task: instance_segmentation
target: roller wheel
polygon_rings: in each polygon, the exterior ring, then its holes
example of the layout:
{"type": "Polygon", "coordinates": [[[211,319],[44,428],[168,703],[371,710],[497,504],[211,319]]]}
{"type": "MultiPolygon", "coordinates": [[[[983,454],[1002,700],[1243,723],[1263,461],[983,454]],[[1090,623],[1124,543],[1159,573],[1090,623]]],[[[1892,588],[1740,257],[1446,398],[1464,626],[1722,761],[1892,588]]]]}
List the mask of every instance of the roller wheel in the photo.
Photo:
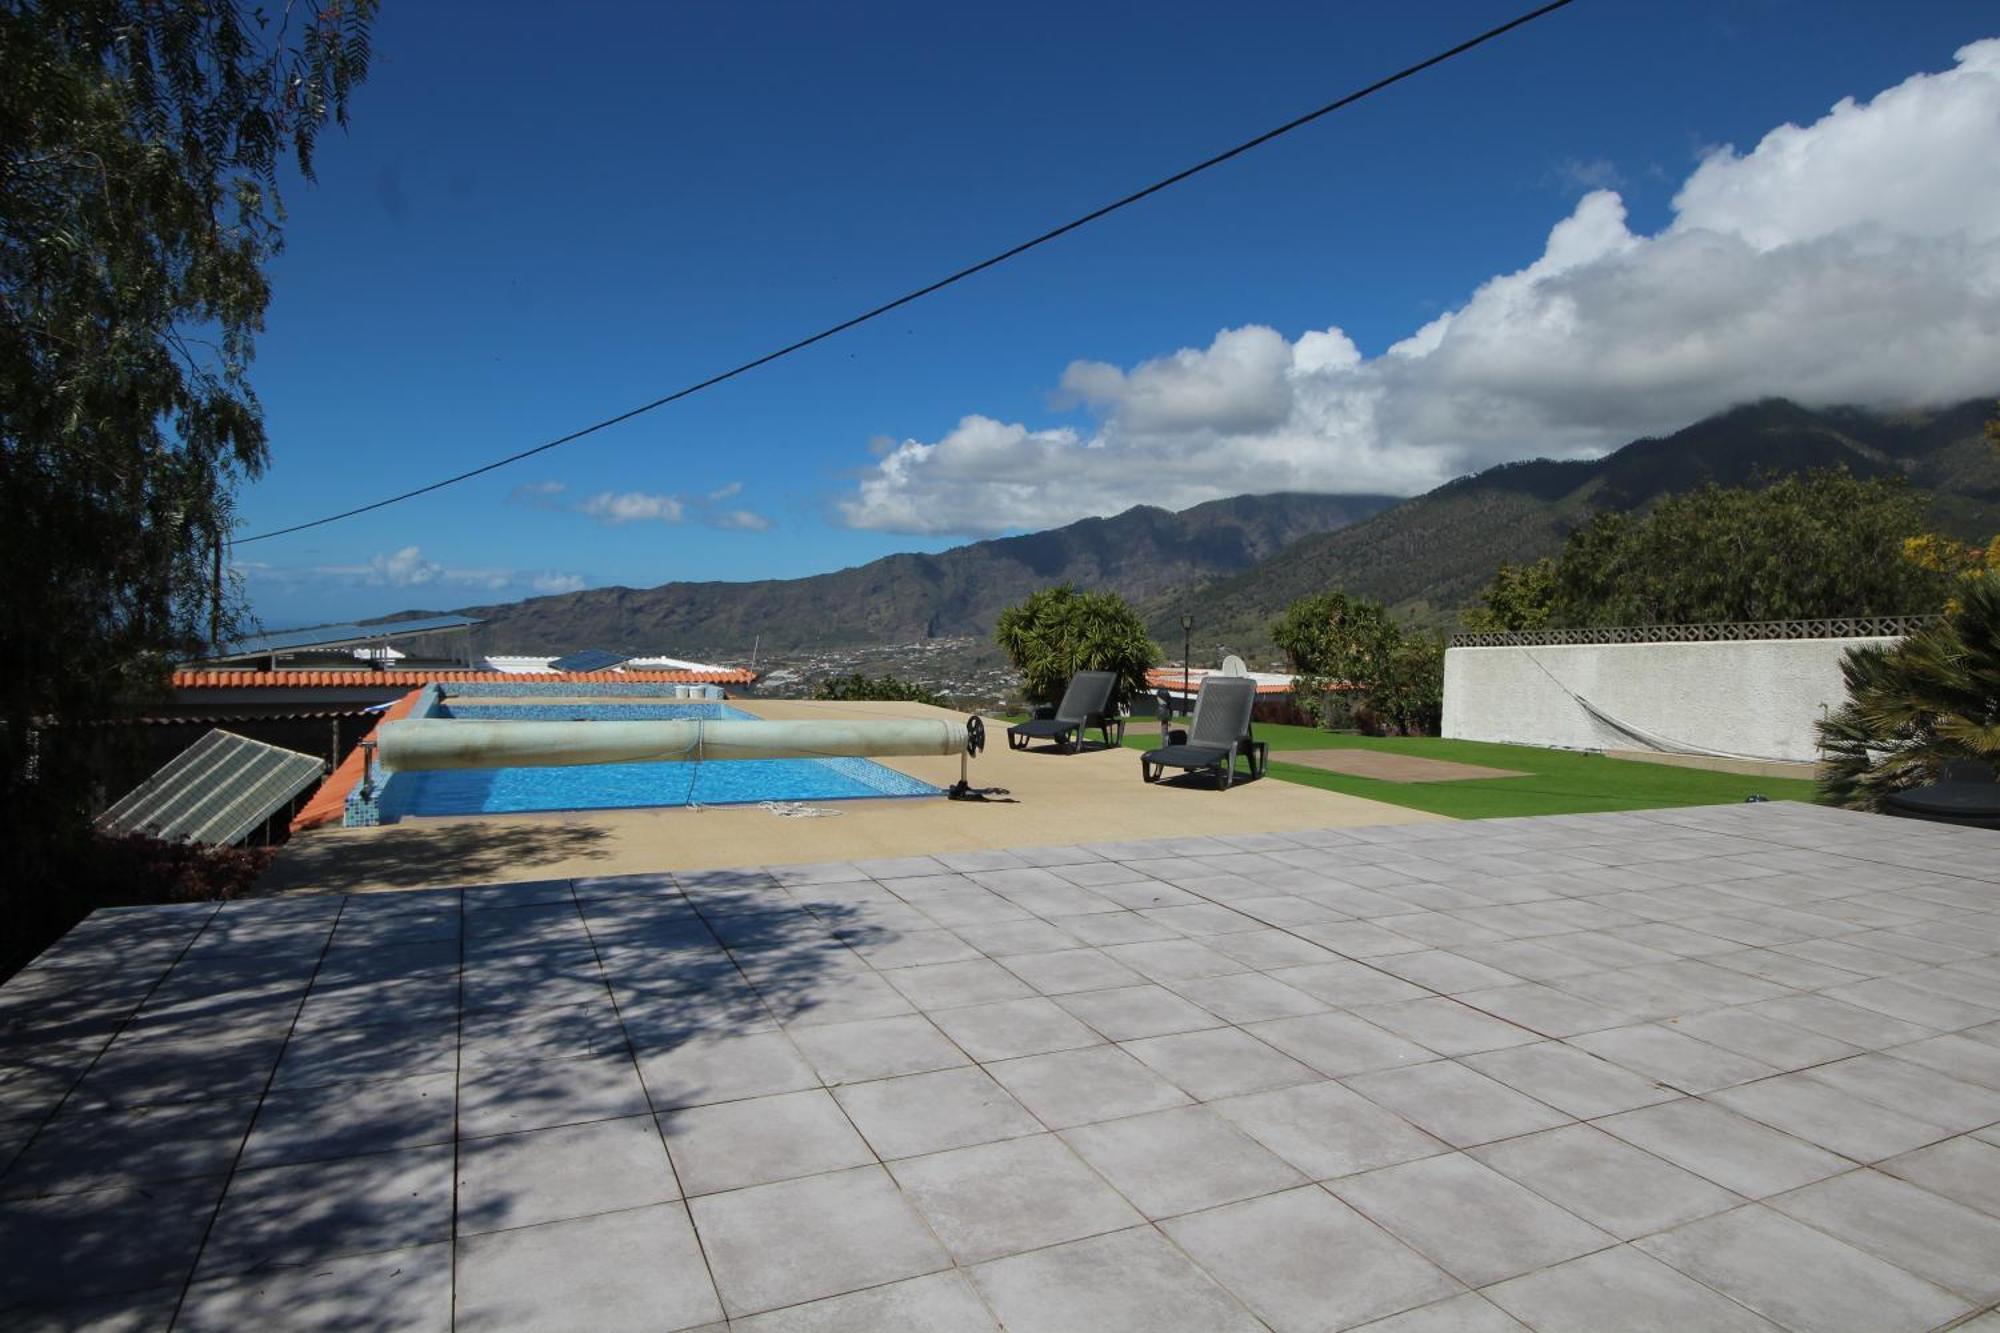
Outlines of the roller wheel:
{"type": "Polygon", "coordinates": [[[983,718],[975,714],[968,718],[966,725],[967,739],[967,753],[975,757],[979,755],[985,746],[986,734],[983,718]]]}

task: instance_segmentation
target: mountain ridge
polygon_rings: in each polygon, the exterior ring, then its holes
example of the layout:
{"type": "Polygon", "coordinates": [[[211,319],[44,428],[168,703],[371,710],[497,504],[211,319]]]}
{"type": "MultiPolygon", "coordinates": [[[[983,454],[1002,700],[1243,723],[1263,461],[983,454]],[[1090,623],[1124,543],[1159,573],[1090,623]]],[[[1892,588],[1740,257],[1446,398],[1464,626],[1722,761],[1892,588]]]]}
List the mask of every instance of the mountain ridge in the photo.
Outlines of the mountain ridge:
{"type": "Polygon", "coordinates": [[[1161,644],[1178,644],[1182,612],[1195,614],[1200,655],[1269,653],[1269,623],[1294,598],[1334,588],[1377,599],[1416,622],[1443,626],[1472,601],[1501,561],[1527,561],[1558,551],[1567,534],[1601,509],[1642,511],[1662,497],[1710,483],[1744,484],[1763,474],[1842,464],[1861,476],[1901,475],[1931,494],[1931,515],[1940,531],[1980,541],[2000,530],[2000,458],[1982,436],[1995,399],[1983,397],[1928,411],[1887,411],[1847,405],[1813,409],[1776,397],[1735,407],[1670,434],[1636,440],[1593,460],[1530,459],[1498,465],[1409,498],[1282,492],[1226,497],[1176,512],[1148,505],[1039,532],[978,541],[936,553],[899,553],[850,568],[790,580],[674,582],[643,589],[615,586],[462,610],[484,620],[475,641],[486,652],[560,651],[589,646],[696,657],[747,656],[759,641],[767,651],[803,651],[988,635],[1000,608],[1056,581],[1117,592],[1136,603],[1161,644]]]}

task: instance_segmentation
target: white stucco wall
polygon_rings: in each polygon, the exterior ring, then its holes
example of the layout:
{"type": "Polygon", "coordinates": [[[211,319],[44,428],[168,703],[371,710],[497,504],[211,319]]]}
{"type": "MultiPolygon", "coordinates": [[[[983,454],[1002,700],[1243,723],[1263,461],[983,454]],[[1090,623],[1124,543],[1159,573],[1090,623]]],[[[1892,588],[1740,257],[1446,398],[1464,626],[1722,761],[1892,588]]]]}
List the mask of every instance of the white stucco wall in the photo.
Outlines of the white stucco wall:
{"type": "Polygon", "coordinates": [[[1894,643],[1885,637],[1516,647],[1452,647],[1446,652],[1442,734],[1451,738],[1582,749],[1639,749],[1646,744],[1605,723],[1580,706],[1563,687],[1625,724],[1689,748],[1764,759],[1816,761],[1815,722],[1845,699],[1839,661],[1850,646],[1894,643]]]}

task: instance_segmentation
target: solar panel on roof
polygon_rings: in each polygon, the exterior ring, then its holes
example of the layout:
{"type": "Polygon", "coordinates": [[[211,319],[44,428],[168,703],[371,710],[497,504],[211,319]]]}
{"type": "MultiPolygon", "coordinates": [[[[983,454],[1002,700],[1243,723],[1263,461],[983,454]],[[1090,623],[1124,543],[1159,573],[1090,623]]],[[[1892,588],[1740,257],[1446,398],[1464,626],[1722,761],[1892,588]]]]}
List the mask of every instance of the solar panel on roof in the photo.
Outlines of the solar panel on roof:
{"type": "Polygon", "coordinates": [[[455,615],[419,618],[376,625],[343,624],[322,626],[250,636],[228,643],[216,659],[258,655],[317,647],[330,647],[379,642],[416,634],[471,627],[480,623],[477,618],[455,615]]]}
{"type": "Polygon", "coordinates": [[[219,729],[210,731],[100,816],[97,827],[118,833],[145,832],[165,839],[224,845],[242,841],[325,772],[321,758],[274,746],[219,729]]]}
{"type": "Polygon", "coordinates": [[[548,667],[553,670],[567,672],[592,672],[609,670],[631,660],[629,655],[602,649],[585,649],[551,660],[548,667]]]}

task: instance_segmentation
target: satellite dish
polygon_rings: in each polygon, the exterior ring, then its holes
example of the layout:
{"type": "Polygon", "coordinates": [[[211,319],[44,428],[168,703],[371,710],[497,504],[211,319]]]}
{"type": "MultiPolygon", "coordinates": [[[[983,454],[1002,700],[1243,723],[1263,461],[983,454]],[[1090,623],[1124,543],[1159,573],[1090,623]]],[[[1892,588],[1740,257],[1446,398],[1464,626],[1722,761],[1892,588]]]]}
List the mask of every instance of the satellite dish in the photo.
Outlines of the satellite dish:
{"type": "Polygon", "coordinates": [[[1235,655],[1228,655],[1223,660],[1220,670],[1221,675],[1228,677],[1242,677],[1247,675],[1247,667],[1241,658],[1235,655]]]}

